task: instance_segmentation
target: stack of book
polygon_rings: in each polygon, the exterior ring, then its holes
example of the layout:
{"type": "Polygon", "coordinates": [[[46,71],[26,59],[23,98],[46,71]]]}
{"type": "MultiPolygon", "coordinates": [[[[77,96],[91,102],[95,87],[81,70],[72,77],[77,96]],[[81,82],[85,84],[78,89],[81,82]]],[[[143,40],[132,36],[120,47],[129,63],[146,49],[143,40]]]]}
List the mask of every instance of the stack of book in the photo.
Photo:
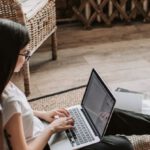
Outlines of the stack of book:
{"type": "Polygon", "coordinates": [[[117,88],[114,92],[112,92],[113,94],[116,99],[116,103],[115,107],[121,109],[127,110],[129,111],[133,111],[139,113],[147,114],[150,115],[150,95],[140,92],[128,90],[128,89],[121,88],[117,88]]]}

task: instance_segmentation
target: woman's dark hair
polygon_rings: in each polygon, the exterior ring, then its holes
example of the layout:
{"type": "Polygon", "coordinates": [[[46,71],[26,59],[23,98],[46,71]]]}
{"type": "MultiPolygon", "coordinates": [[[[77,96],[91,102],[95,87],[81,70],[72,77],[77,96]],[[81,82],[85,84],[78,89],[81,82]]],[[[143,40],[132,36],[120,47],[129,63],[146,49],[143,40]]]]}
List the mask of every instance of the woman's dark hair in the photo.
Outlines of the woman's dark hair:
{"type": "Polygon", "coordinates": [[[22,49],[29,43],[29,35],[27,30],[26,27],[20,24],[10,20],[6,19],[0,19],[0,97],[5,87],[9,81],[12,76],[14,72],[20,51],[22,49]]]}

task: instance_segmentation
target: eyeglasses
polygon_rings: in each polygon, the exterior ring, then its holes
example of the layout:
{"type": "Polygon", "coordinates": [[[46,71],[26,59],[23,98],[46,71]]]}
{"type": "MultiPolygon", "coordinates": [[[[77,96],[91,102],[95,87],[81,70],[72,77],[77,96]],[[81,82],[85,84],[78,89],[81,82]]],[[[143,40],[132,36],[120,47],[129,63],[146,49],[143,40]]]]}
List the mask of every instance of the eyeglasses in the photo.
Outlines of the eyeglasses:
{"type": "Polygon", "coordinates": [[[27,50],[24,54],[20,54],[18,55],[24,56],[26,61],[28,61],[30,59],[31,55],[30,56],[30,51],[27,50]]]}

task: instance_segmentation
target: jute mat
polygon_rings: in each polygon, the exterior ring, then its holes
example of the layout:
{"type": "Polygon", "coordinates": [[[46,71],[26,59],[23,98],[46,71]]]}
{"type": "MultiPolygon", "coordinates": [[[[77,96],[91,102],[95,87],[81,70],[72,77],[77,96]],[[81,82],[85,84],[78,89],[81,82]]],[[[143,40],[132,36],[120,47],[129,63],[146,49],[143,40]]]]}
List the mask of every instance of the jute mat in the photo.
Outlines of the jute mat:
{"type": "Polygon", "coordinates": [[[60,108],[65,107],[65,108],[73,105],[80,104],[83,96],[83,94],[85,90],[85,88],[78,88],[80,89],[72,90],[68,90],[60,94],[48,95],[41,98],[34,99],[32,100],[28,100],[33,102],[30,102],[31,106],[34,110],[43,110],[48,111],[56,108],[60,108]]]}
{"type": "MultiPolygon", "coordinates": [[[[59,93],[45,96],[40,98],[34,99],[30,101],[31,107],[35,110],[43,110],[48,111],[57,108],[68,107],[73,105],[80,104],[85,90],[85,88],[78,88],[76,89],[68,90],[64,92],[59,93]]],[[[134,150],[150,150],[150,135],[142,135],[140,136],[134,135],[130,136],[127,136],[127,137],[131,142],[134,148],[134,150]]]]}

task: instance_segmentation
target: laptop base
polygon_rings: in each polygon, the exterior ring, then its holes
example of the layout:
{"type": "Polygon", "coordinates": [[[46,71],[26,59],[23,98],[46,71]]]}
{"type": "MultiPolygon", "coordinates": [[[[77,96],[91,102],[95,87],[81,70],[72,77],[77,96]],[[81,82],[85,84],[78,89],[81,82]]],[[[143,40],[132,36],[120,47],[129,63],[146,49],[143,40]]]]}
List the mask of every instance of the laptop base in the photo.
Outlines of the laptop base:
{"type": "MultiPolygon", "coordinates": [[[[61,132],[59,133],[58,133],[52,136],[49,142],[50,148],[52,150],[76,150],[89,145],[96,143],[98,143],[100,140],[98,136],[94,136],[94,140],[90,142],[88,142],[84,144],[82,144],[78,146],[73,147],[70,142],[67,136],[66,132],[61,132]]],[[[82,105],[77,105],[75,106],[69,107],[68,109],[78,108],[80,111],[82,107],[80,106],[82,105]]],[[[83,115],[83,119],[85,118],[83,115]]],[[[91,131],[93,134],[95,133],[91,131]]]]}
{"type": "Polygon", "coordinates": [[[64,132],[60,132],[62,133],[58,133],[54,135],[51,139],[49,143],[50,147],[51,150],[72,150],[72,147],[70,142],[68,138],[67,137],[66,133],[64,132]]]}

